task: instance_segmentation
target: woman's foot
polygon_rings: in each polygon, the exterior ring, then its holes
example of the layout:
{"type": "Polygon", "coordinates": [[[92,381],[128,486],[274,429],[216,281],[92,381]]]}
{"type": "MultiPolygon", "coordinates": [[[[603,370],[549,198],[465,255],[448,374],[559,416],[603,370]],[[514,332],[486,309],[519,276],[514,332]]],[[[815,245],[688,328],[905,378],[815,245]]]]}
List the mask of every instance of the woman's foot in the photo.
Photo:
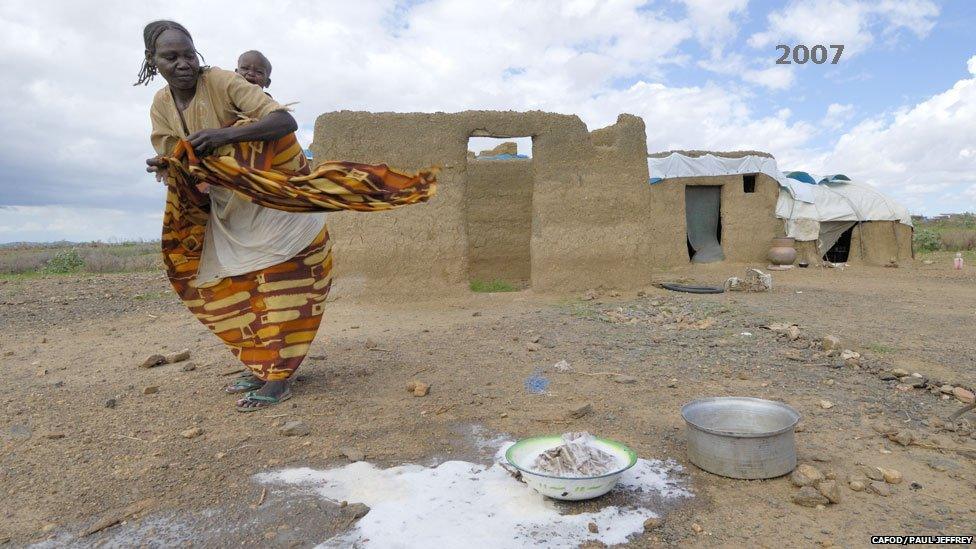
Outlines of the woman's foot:
{"type": "Polygon", "coordinates": [[[237,401],[237,410],[243,412],[253,411],[278,404],[290,398],[291,394],[290,383],[286,380],[282,381],[267,381],[260,389],[246,393],[245,396],[237,401]]]}
{"type": "Polygon", "coordinates": [[[238,377],[233,384],[224,387],[224,392],[231,394],[245,393],[250,391],[257,390],[263,387],[265,382],[256,377],[252,373],[248,372],[238,377]]]}

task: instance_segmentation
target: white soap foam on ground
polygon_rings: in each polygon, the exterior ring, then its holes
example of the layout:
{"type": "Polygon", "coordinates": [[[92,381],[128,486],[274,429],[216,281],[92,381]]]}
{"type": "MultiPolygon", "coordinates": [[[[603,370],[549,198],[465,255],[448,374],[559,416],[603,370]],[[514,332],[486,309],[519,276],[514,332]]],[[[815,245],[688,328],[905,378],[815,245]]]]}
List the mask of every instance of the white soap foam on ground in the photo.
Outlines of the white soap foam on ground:
{"type": "MultiPolygon", "coordinates": [[[[449,461],[434,467],[407,464],[382,470],[364,461],[328,470],[292,469],[258,475],[258,481],[304,486],[333,501],[363,502],[372,510],[348,532],[325,542],[320,547],[378,547],[383,548],[442,547],[487,548],[564,547],[588,540],[600,540],[607,544],[624,543],[631,534],[642,532],[644,520],[657,515],[648,509],[608,506],[596,512],[562,516],[554,503],[515,479],[498,463],[488,466],[462,461],[449,461]],[[600,533],[589,533],[587,526],[591,521],[597,524],[600,533]]],[[[664,498],[691,497],[690,493],[667,473],[678,465],[654,460],[639,460],[635,466],[626,472],[616,489],[664,498]]]]}

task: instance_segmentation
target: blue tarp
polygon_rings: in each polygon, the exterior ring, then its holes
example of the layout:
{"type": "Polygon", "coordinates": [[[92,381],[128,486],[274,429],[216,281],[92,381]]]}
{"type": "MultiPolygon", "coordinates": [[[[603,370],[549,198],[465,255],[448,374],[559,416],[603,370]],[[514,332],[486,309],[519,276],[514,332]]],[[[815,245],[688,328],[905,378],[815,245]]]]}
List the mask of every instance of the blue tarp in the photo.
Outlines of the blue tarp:
{"type": "Polygon", "coordinates": [[[477,157],[477,160],[499,160],[522,159],[526,159],[531,158],[525,155],[517,154],[514,155],[510,154],[498,154],[500,155],[488,156],[481,156],[477,157]]]}

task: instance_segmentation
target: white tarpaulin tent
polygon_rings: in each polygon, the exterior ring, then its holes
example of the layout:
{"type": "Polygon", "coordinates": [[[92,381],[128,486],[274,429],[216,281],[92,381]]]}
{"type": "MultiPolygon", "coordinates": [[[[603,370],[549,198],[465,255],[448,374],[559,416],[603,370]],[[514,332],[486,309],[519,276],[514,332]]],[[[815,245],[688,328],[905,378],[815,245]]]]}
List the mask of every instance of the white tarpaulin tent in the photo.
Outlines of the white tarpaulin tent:
{"type": "Polygon", "coordinates": [[[805,172],[780,172],[773,157],[750,155],[735,158],[706,154],[699,156],[688,156],[675,152],[663,157],[648,157],[650,183],[654,184],[670,178],[686,177],[718,176],[762,173],[778,181],[781,189],[775,212],[778,218],[784,219],[787,235],[801,241],[817,241],[821,254],[833,246],[842,233],[860,221],[897,221],[911,227],[912,223],[908,210],[869,185],[853,182],[841,174],[818,178],[805,172]]]}

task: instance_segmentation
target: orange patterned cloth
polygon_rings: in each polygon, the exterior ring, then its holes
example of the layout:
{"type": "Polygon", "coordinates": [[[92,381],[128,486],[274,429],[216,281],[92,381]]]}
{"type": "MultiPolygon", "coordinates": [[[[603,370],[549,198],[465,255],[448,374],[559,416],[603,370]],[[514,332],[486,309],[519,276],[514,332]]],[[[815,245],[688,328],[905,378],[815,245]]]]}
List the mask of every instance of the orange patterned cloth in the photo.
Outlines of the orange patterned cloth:
{"type": "Polygon", "coordinates": [[[200,183],[225,187],[262,206],[293,212],[313,212],[343,210],[381,211],[426,201],[437,192],[434,171],[424,171],[412,176],[389,169],[386,165],[373,165],[345,162],[326,162],[310,170],[294,133],[277,141],[236,143],[222,148],[213,156],[197,159],[187,141],[180,141],[172,155],[166,158],[168,194],[163,223],[162,250],[169,281],[190,311],[228,346],[235,355],[261,380],[283,380],[291,376],[304,358],[317,331],[331,284],[332,254],[328,231],[325,227],[309,246],[287,261],[249,274],[227,277],[202,286],[195,283],[209,212],[209,196],[197,189],[200,183]],[[298,170],[282,168],[287,164],[293,166],[299,154],[298,170]]]}

